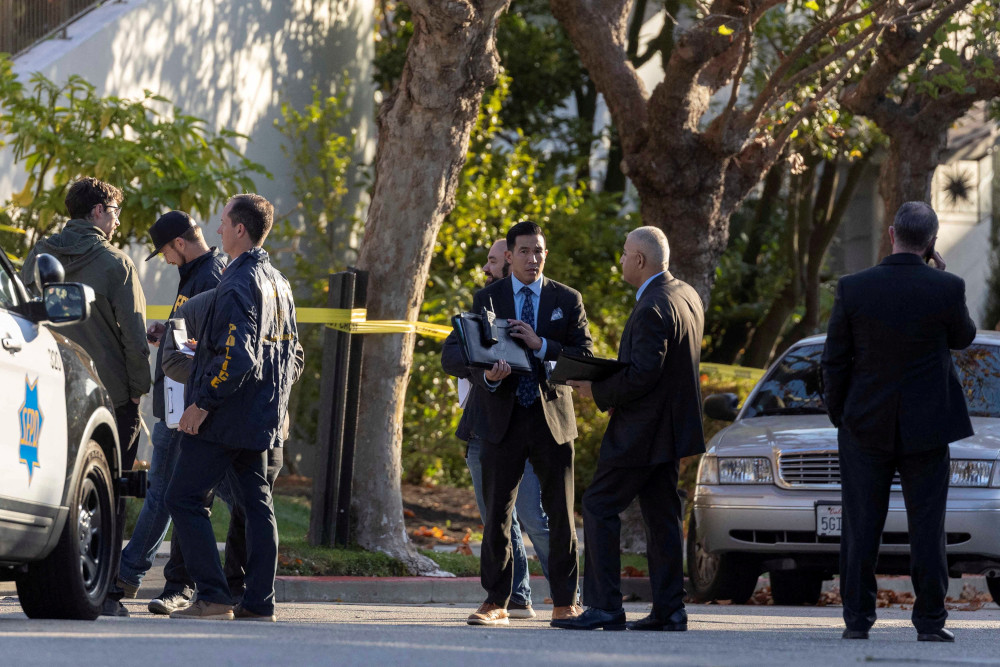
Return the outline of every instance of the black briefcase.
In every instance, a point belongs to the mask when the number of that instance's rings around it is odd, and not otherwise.
[[[511,368],[512,373],[527,375],[532,372],[532,361],[530,353],[522,343],[510,335],[510,328],[506,319],[492,317],[492,313],[485,311],[479,314],[464,312],[451,317],[452,323],[460,342],[460,348],[467,366],[478,368],[490,368],[501,359],[507,361]]]

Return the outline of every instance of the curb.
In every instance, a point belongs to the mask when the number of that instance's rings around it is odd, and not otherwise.
[[[279,602],[330,602],[388,604],[425,604],[432,603],[477,604],[483,601],[485,594],[478,577],[359,577],[277,576],[275,582],[275,599]],[[955,600],[988,593],[985,576],[965,576],[950,579],[947,597]],[[652,601],[652,595],[649,577],[632,577],[621,579],[622,594],[632,601]],[[878,577],[878,589],[902,593],[914,593],[909,576]],[[549,595],[548,583],[543,576],[531,576],[532,602],[540,605]],[[829,591],[839,586],[836,580],[824,582],[823,591]],[[770,583],[765,576],[758,580],[758,589]]]
[[[486,596],[479,577],[322,577],[278,576],[275,582],[275,597],[277,602],[327,602],[409,604],[436,603],[481,603]],[[622,578],[622,593],[634,600],[652,600],[649,577]],[[533,604],[541,604],[549,595],[549,588],[544,576],[531,576],[530,581]]]

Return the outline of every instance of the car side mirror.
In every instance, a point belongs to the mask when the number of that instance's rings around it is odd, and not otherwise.
[[[737,395],[732,393],[722,393],[708,396],[704,401],[703,406],[704,413],[707,417],[718,420],[731,422],[735,420],[738,413],[739,400]]]
[[[45,313],[45,321],[54,326],[62,326],[84,321],[90,316],[91,306],[95,299],[95,293],[91,287],[80,283],[60,283],[48,283],[43,290],[43,301]]]
[[[48,285],[54,283],[62,283],[65,279],[65,271],[58,259],[51,255],[46,253],[42,253],[35,256],[34,277],[36,289],[41,291]]]

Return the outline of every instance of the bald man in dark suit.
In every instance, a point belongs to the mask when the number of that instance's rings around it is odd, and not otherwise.
[[[551,621],[553,627],[582,630],[621,630],[627,628],[620,587],[620,515],[637,496],[648,531],[647,552],[653,596],[653,609],[647,617],[627,624],[629,630],[686,631],[687,617],[683,601],[682,504],[677,489],[680,458],[705,452],[701,413],[699,366],[704,320],[703,302],[693,288],[668,272],[669,248],[664,232],[654,227],[641,227],[628,234],[621,259],[623,280],[638,288],[635,307],[625,326],[617,358],[628,365],[602,382],[571,381],[582,396],[593,398],[599,408],[612,414],[601,445],[597,471],[583,498],[585,549],[584,599],[589,608],[578,617]]]

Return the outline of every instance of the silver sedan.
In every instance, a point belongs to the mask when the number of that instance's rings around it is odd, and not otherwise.
[[[822,401],[820,363],[825,336],[815,336],[798,342],[773,364],[739,409],[735,394],[716,394],[705,399],[705,415],[734,422],[714,437],[700,463],[687,542],[688,571],[693,594],[700,599],[726,599],[744,603],[752,594],[759,574],[769,571],[773,598],[777,604],[816,603],[823,581],[837,574],[841,525],[841,492],[836,429],[831,425]],[[1000,598],[1000,333],[980,332],[971,347],[952,355],[967,398],[975,435],[950,445],[951,475],[945,527],[949,568],[953,578],[966,573],[987,575],[988,588],[996,601]],[[894,484],[877,569],[884,574],[909,573],[908,529],[902,491]]]

